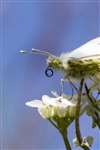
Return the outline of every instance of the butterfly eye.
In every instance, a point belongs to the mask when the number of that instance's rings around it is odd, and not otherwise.
[[[53,70],[51,68],[47,67],[47,69],[45,71],[45,75],[48,77],[52,77],[53,75]]]

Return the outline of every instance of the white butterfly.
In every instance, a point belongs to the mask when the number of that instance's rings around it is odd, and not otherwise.
[[[64,75],[64,78],[67,79],[69,78],[76,81],[76,80],[80,80],[82,78],[86,78],[100,74],[100,37],[97,38],[88,42],[82,46],[68,53],[64,53],[59,56],[61,57],[49,56],[49,57],[47,61],[48,62],[48,66],[57,70],[59,70],[63,71]]]
[[[35,49],[32,49],[32,54],[37,53],[45,55],[48,57],[47,60],[47,64],[48,66],[45,72],[48,77],[51,77],[53,74],[53,69],[55,70],[62,71],[64,75],[64,79],[66,80],[68,79],[76,81],[78,81],[83,78],[87,79],[88,78],[96,76],[97,78],[99,73],[100,75],[100,37],[97,37],[97,38],[90,41],[78,48],[71,51],[72,52],[63,53],[58,57],[59,56],[52,55],[52,54],[48,52]],[[23,53],[27,52],[22,50],[21,52]],[[99,81],[100,81],[100,80],[98,77]]]

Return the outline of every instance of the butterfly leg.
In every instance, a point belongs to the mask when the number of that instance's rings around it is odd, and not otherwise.
[[[73,90],[72,91],[75,89],[78,94],[79,92],[79,90],[75,85],[70,79],[69,77],[68,80]]]
[[[61,86],[61,94],[59,95],[63,95],[64,93],[64,84],[65,80],[62,78],[60,82]]]

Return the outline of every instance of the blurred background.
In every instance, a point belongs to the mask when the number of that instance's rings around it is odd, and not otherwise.
[[[59,56],[62,52],[66,52],[74,49],[80,46],[89,40],[95,38],[100,35],[100,1],[94,0],[73,0],[75,1],[59,0],[55,1],[51,0],[30,0],[2,0],[0,2],[0,33],[1,39],[0,44],[1,54],[0,52],[1,68],[1,75],[0,79],[1,93],[0,105],[1,115],[1,126],[0,130],[1,140],[1,150],[48,150],[64,150],[65,148],[61,137],[57,130],[47,121],[41,118],[35,109],[34,110],[26,106],[25,107],[25,102],[34,99],[40,99],[42,95],[46,94],[51,95],[50,90],[56,90],[60,93],[60,79],[62,75],[56,72],[52,78],[47,78],[44,73],[46,66],[46,59],[44,56],[36,55],[23,55],[18,52],[22,49],[26,49],[30,51],[33,48],[37,48],[42,50],[46,50],[54,54]],[[92,130],[91,125],[91,120],[87,117],[83,116],[81,119],[82,135],[85,136],[89,135],[93,135],[95,138],[92,150],[100,150],[100,134],[97,129]],[[72,143],[75,132],[73,123],[69,129],[69,137],[72,146],[74,150],[76,149]],[[67,85],[65,91],[70,92],[70,90]]]

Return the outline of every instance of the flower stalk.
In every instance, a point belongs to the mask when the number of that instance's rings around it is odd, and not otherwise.
[[[59,132],[59,131],[63,139],[63,140],[66,150],[73,150],[71,149],[71,146],[68,138],[67,129],[68,129],[69,123],[66,123],[66,120],[64,118],[58,119],[58,118],[55,118],[53,121],[52,119],[48,119],[52,125],[53,125],[55,128],[58,129]],[[55,120],[55,122],[54,121]],[[56,123],[55,123],[56,122]],[[70,122],[71,123],[71,122]]]
[[[62,136],[64,143],[64,144],[66,148],[66,150],[71,150],[71,147],[68,139],[67,132],[64,130],[61,131],[60,129],[60,132]]]
[[[82,144],[83,140],[81,135],[80,126],[79,120],[80,114],[80,108],[81,100],[82,92],[84,81],[84,79],[82,79],[80,83],[79,93],[78,96],[78,100],[77,105],[76,114],[75,125],[76,135],[78,142],[80,146],[81,147],[85,150],[90,150],[88,146],[87,148],[87,146]]]
[[[80,145],[81,145],[82,141],[82,139],[80,129],[79,119],[80,113],[80,107],[81,99],[82,91],[84,80],[83,78],[80,83],[80,87],[78,97],[77,107],[76,112],[75,126],[76,132],[76,136]]]

